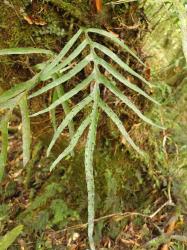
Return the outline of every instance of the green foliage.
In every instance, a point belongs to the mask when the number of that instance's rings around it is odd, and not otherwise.
[[[22,119],[22,132],[23,136],[22,138],[23,156],[23,164],[24,166],[29,162],[30,158],[30,154],[31,136],[30,119],[29,114],[29,110],[27,102],[27,95],[23,96],[20,102],[20,107]]]
[[[8,218],[9,210],[9,206],[8,205],[3,203],[3,204],[0,205],[0,222],[4,220],[6,220],[7,216]]]
[[[54,54],[49,50],[42,49],[32,48],[13,48],[9,49],[6,49],[0,50],[0,54],[1,56],[4,55],[10,55],[15,54],[13,55],[32,54],[30,53],[34,54],[37,53],[35,54],[39,53],[44,54]]]
[[[85,15],[85,13],[88,7],[88,3],[81,0],[73,0],[70,2],[67,0],[63,1],[53,0],[44,0],[45,2],[50,3],[55,6],[56,6],[60,9],[64,11],[66,11],[66,13],[70,14],[74,17],[79,19],[80,20],[84,19]],[[80,7],[77,7],[78,6]]]
[[[53,183],[47,184],[45,188],[33,199],[27,209],[19,214],[17,218],[17,221],[22,223],[25,227],[25,231],[30,232],[28,233],[36,232],[40,233],[48,227],[58,226],[59,229],[63,228],[67,223],[68,219],[76,220],[79,219],[78,214],[67,205],[66,202],[59,198],[63,190],[62,183]]]
[[[0,128],[2,139],[2,146],[0,156],[0,182],[1,182],[3,178],[4,170],[6,164],[7,158],[8,142],[8,124],[10,113],[9,111],[1,120],[0,123]]]
[[[55,35],[59,37],[61,37],[65,36],[66,32],[65,34],[65,30],[57,26],[57,24],[53,23],[49,24],[46,28],[45,26],[44,28],[39,30],[37,33],[39,35]]]
[[[30,147],[30,141],[25,138],[30,138],[30,132],[27,102],[25,98],[29,91],[35,87],[40,81],[47,81],[46,85],[38,90],[33,92],[29,97],[29,99],[33,98],[55,88],[57,95],[52,103],[46,108],[32,115],[31,118],[53,110],[61,104],[65,111],[66,115],[57,129],[55,129],[54,135],[48,148],[47,153],[49,154],[59,136],[68,125],[71,136],[71,140],[68,146],[51,165],[51,170],[55,168],[58,163],[65,157],[72,152],[86,128],[88,127],[87,141],[85,147],[85,170],[88,194],[88,233],[91,250],[95,249],[93,238],[94,222],[94,206],[95,194],[94,177],[93,158],[96,141],[97,128],[100,114],[103,110],[116,125],[124,138],[139,154],[144,155],[138,146],[134,143],[117,115],[102,98],[101,86],[103,86],[116,96],[121,102],[125,104],[139,116],[145,122],[159,128],[163,128],[157,125],[142,113],[133,103],[117,86],[118,81],[127,87],[146,98],[154,103],[159,104],[155,100],[144,91],[134,84],[128,81],[116,68],[120,67],[123,71],[127,72],[142,81],[149,86],[151,84],[119,58],[120,57],[110,49],[103,45],[93,40],[91,34],[96,34],[110,40],[141,62],[139,58],[120,40],[111,33],[98,29],[85,29],[81,28],[68,42],[59,54],[51,58],[46,62],[35,67],[40,71],[32,79],[24,83],[20,83],[0,96],[0,105],[5,108],[14,108],[12,101],[19,96],[18,103],[21,106],[23,126],[23,141],[24,163],[28,162],[30,155],[29,149]],[[76,75],[84,70],[88,65],[91,69],[90,75],[80,83],[66,93],[59,89],[65,83]],[[49,51],[39,49],[13,49],[3,50],[0,55],[11,54],[44,53],[50,55]],[[72,124],[74,118],[79,112],[88,107],[92,110],[81,123],[75,134]],[[90,92],[84,99],[79,101],[71,110],[64,104],[81,91],[86,93],[89,86]],[[109,64],[104,57],[106,56],[116,64],[116,66]],[[78,47],[74,48],[81,36],[84,38]],[[40,198],[42,203],[47,200],[42,197]],[[80,55],[85,57],[78,62]],[[51,122],[55,123],[54,114]],[[103,73],[104,69],[107,74]]]
[[[24,226],[20,225],[18,226],[13,229],[0,239],[0,249],[3,250],[7,250],[12,244],[21,233],[23,231],[23,227]]]
[[[53,200],[50,206],[50,210],[52,214],[51,224],[54,225],[59,225],[60,227],[64,227],[66,225],[67,219],[68,218],[78,219],[78,214],[74,211],[69,208],[65,202],[61,199],[56,199],[54,200]]]
[[[42,233],[42,231],[44,231],[49,224],[49,212],[46,210],[38,212],[36,215],[33,215],[32,213],[32,219],[30,215],[27,216],[26,221],[28,228],[29,226],[29,231],[32,232],[38,233]]]
[[[47,185],[44,191],[41,195],[36,196],[36,197],[32,202],[30,206],[20,215],[21,216],[19,217],[24,219],[24,216],[37,209],[45,206],[50,200],[51,199],[59,192],[61,192],[62,187],[58,184],[56,183],[52,183],[48,185]]]
[[[184,243],[176,242],[174,242],[171,246],[171,250],[185,250],[186,247]]]

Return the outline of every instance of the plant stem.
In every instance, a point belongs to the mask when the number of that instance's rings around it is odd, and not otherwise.
[[[94,98],[94,102],[92,111],[91,116],[91,123],[89,128],[88,137],[85,149],[85,170],[87,186],[88,198],[88,235],[90,247],[91,250],[95,250],[95,246],[93,237],[94,227],[95,207],[95,186],[94,182],[93,163],[93,157],[96,139],[97,127],[99,115],[98,108],[99,99],[98,101],[99,95],[99,83],[96,82],[93,90]]]

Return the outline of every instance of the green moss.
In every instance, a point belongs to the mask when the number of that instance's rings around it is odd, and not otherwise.
[[[61,17],[54,7],[50,8],[45,12],[41,14],[42,19],[46,21],[46,26],[41,26],[34,24],[29,24],[23,17],[21,9],[24,9],[24,12],[29,15],[35,15],[34,9],[33,11],[29,5],[30,1],[21,2],[15,0],[10,4],[6,4],[2,1],[0,4],[0,48],[25,47],[34,47],[45,48],[53,50],[57,47],[57,44],[60,44],[59,40],[62,36],[61,31],[64,29],[61,25]],[[38,60],[40,62],[42,58],[40,55],[36,56],[4,56],[0,58],[0,86],[2,89],[6,89],[18,82],[23,81],[31,77],[31,73],[29,68],[33,61],[36,63]],[[43,5],[41,4],[37,6],[42,9]],[[48,34],[43,34],[44,31],[51,31],[46,33]]]
[[[87,14],[88,8],[88,3],[87,5],[86,1],[78,0],[69,1],[67,0],[63,1],[55,0],[46,0],[44,1],[49,2],[61,9],[75,17],[79,20],[83,20],[85,17],[86,12]]]

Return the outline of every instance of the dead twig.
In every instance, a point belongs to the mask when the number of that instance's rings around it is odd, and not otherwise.
[[[151,215],[147,215],[142,213],[134,212],[116,213],[111,214],[100,217],[95,219],[94,222],[96,223],[103,220],[110,219],[114,219],[121,220],[127,217],[134,216],[138,216],[143,217],[149,219],[153,219],[164,207],[169,206],[174,206],[174,203],[170,201],[168,201],[165,203],[158,209],[153,213]],[[59,233],[61,232],[65,232],[70,230],[81,229],[86,228],[88,225],[88,223],[83,223],[85,224],[79,224],[65,228],[65,229],[59,231]]]

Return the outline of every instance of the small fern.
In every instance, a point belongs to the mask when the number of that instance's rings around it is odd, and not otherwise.
[[[53,56],[46,62],[35,66],[40,71],[31,80],[17,85],[0,96],[0,105],[4,106],[8,105],[11,106],[12,101],[21,95],[21,104],[19,103],[22,112],[23,122],[23,148],[25,152],[24,165],[29,159],[29,151],[30,141],[25,139],[26,133],[31,130],[28,128],[29,121],[27,104],[25,95],[41,81],[48,81],[46,85],[37,91],[32,93],[27,99],[30,99],[42,94],[54,88],[57,93],[51,104],[46,108],[30,116],[34,117],[50,111],[52,119],[55,128],[53,137],[47,151],[48,155],[62,132],[68,125],[71,136],[71,141],[67,147],[52,164],[50,169],[53,170],[61,160],[73,151],[84,131],[88,127],[87,141],[85,147],[85,170],[88,194],[88,235],[91,250],[95,249],[93,237],[94,223],[94,201],[95,197],[94,178],[93,159],[99,116],[102,110],[114,122],[119,130],[126,140],[136,151],[142,155],[144,154],[131,138],[117,115],[101,97],[100,90],[100,86],[103,85],[115,95],[121,102],[125,104],[131,109],[144,121],[151,125],[161,128],[161,126],[154,124],[148,117],[144,116],[140,110],[125,96],[117,86],[115,79],[120,82],[125,86],[155,103],[159,104],[144,91],[134,84],[130,82],[110,64],[98,54],[103,54],[115,62],[120,68],[141,80],[150,87],[150,83],[145,80],[142,76],[137,73],[118,57],[119,56],[105,46],[91,39],[90,32],[104,37],[110,40],[141,62],[139,58],[120,40],[111,33],[98,29],[85,29],[81,28],[69,41],[58,55]],[[59,91],[59,87],[62,88],[65,83],[87,67],[88,65],[92,66],[92,71],[88,77],[78,84],[72,89],[66,93]],[[80,125],[76,132],[74,132],[73,121],[74,117],[82,110],[88,106],[92,109]],[[65,105],[73,97],[81,91],[85,91],[90,86],[90,94],[82,100],[71,109]],[[53,54],[49,51],[33,49],[2,50],[0,54],[39,53]],[[62,105],[65,111],[66,115],[57,129],[55,119],[55,109],[58,105]],[[84,54],[83,51],[90,51],[81,61],[75,63],[75,59]],[[74,49],[75,45],[83,34],[84,40]],[[102,73],[101,67],[108,73],[109,77]]]

